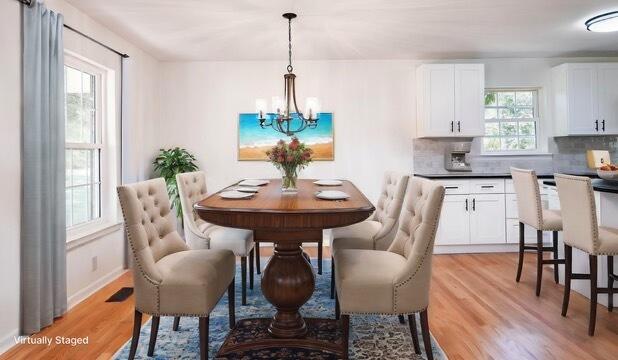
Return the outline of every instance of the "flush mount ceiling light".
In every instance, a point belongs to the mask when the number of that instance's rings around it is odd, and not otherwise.
[[[259,121],[259,125],[264,129],[270,127],[277,131],[290,136],[307,128],[313,129],[317,126],[319,118],[320,107],[319,100],[313,96],[306,99],[305,113],[301,112],[298,107],[296,99],[295,82],[296,76],[293,72],[292,61],[292,50],[291,21],[298,16],[293,13],[286,13],[282,15],[288,22],[288,61],[287,72],[284,76],[284,97],[274,96],[272,99],[272,111],[268,113],[266,100],[262,99],[256,99],[256,105],[257,117]]]
[[[611,32],[618,31],[618,11],[614,11],[593,17],[585,22],[587,30],[594,32]]]

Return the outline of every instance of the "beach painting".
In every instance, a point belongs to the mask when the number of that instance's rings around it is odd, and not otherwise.
[[[271,127],[261,128],[256,113],[239,113],[238,135],[238,159],[242,161],[266,161],[267,159],[265,152],[274,146],[281,139],[289,141],[290,137],[276,131]],[[296,134],[300,141],[308,145],[313,151],[313,160],[322,161],[334,160],[334,138],[333,117],[333,113],[319,113],[319,118],[317,127],[313,129],[307,128]],[[300,120],[292,121],[291,128],[298,127]]]

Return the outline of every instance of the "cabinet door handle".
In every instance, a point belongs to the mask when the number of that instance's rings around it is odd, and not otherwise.
[[[468,200],[466,197],[465,202],[465,210],[468,211]]]
[[[602,123],[602,131],[605,132],[605,121],[603,118]]]
[[[473,211],[477,210],[475,208],[475,198],[473,198],[472,203],[472,207]]]
[[[451,121],[451,132],[454,132],[454,121]]]
[[[459,132],[461,132],[461,125],[460,121],[457,121],[458,131]]]
[[[495,187],[492,185],[482,185],[481,188],[486,189],[490,189]]]
[[[598,133],[599,129],[599,122],[598,120],[599,119],[595,120],[595,129]]]

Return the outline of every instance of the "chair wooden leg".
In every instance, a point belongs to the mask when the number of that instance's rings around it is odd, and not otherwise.
[[[134,320],[133,331],[130,349],[128,360],[133,360],[135,357],[137,347],[139,340],[141,325],[142,317],[142,313],[137,310],[135,310],[134,315]]]
[[[523,266],[524,256],[524,239],[525,241],[524,232],[524,224],[521,222],[519,222],[519,254],[517,272],[516,278],[516,282],[520,281]]]
[[[173,326],[173,331],[178,331],[179,327],[180,317],[174,317]]]
[[[613,312],[613,295],[614,291],[613,287],[614,277],[614,265],[613,256],[607,256],[608,279],[608,310],[609,312]]]
[[[564,245],[565,253],[565,280],[563,301],[562,310],[562,316],[566,316],[567,314],[570,296],[570,292],[572,277],[572,247],[566,244]]]
[[[335,294],[335,319],[339,320],[340,318],[340,306],[338,297],[336,291]]]
[[[260,257],[260,244],[259,242],[255,242],[255,256],[256,272],[257,274],[261,274]]]
[[[552,245],[553,251],[553,258],[554,260],[558,260],[558,233],[557,231],[553,231],[552,235],[553,247]],[[553,264],[554,268],[554,279],[556,284],[560,283],[559,282],[559,266],[557,263]]]
[[[543,233],[541,230],[537,230],[537,267],[536,290],[536,296],[540,296],[542,280],[543,264]]]
[[[228,287],[228,303],[229,321],[229,325],[230,329],[234,328],[235,324],[235,279],[233,279]]]
[[[199,317],[199,339],[200,351],[200,360],[208,360],[208,352],[209,330],[209,317]]]
[[[150,357],[152,357],[154,353],[154,350],[159,327],[160,320],[160,316],[153,316],[152,319],[151,323],[151,327],[150,340],[147,355]]]
[[[404,315],[398,315],[398,319],[400,323],[401,324],[405,324],[405,319]]]
[[[589,255],[590,271],[590,314],[588,334],[589,336],[593,336],[595,331],[596,320],[597,298],[598,295],[597,290],[597,273],[598,269],[597,264],[597,255]]]
[[[335,266],[334,259],[335,258],[331,257],[331,284],[330,295],[331,299],[334,299],[335,295]]]
[[[318,274],[321,275],[322,275],[322,269],[323,265],[322,261],[323,255],[323,240],[320,240],[317,245],[318,247],[317,252],[318,250]]]
[[[241,257],[241,279],[242,285],[241,283],[242,293],[242,305],[247,305],[246,296],[247,275],[247,257],[245,257],[247,256]]]
[[[416,315],[414,314],[409,314],[408,316],[408,320],[412,338],[413,342],[414,350],[416,354],[421,354],[421,351],[418,337],[416,319]]]
[[[341,320],[343,332],[343,359],[347,360],[349,355],[349,315],[341,315]]]
[[[252,249],[249,254],[249,261],[248,259],[249,265],[249,289],[253,290],[254,286],[254,249]]]
[[[428,318],[427,309],[420,313],[421,328],[424,346],[427,357],[427,360],[433,360],[433,354],[431,345],[431,341],[428,322]]]

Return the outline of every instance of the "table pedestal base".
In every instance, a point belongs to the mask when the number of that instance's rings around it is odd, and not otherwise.
[[[273,337],[269,332],[270,318],[241,319],[230,332],[219,350],[216,359],[239,359],[244,358],[249,359],[258,358],[281,359],[342,359],[344,348],[343,332],[338,321],[333,319],[322,319],[308,318],[304,319],[307,331],[306,335],[301,338],[291,338],[285,339]]]

